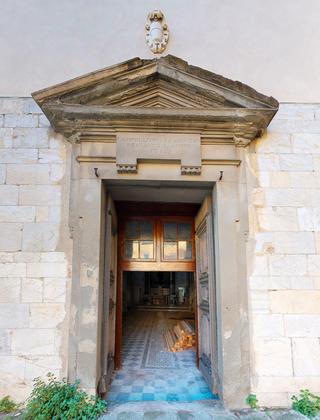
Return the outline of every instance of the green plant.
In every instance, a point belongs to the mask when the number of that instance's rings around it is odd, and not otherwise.
[[[69,420],[73,419],[82,420],[94,420],[106,410],[106,402],[100,399],[90,396],[79,388],[79,380],[71,384],[64,379],[59,381],[53,374],[49,373],[47,382],[39,378],[34,379],[34,387],[30,396],[27,402],[26,410],[24,418],[27,420]]]
[[[19,409],[19,405],[14,402],[9,396],[6,396],[1,399],[0,400],[0,413],[3,414],[11,413],[16,411]]]
[[[299,397],[295,396],[292,396],[292,402],[293,400],[292,407],[293,409],[309,417],[315,417],[320,411],[320,396],[317,396],[311,393],[308,389],[303,389],[305,390],[300,390],[300,392]]]
[[[249,394],[247,398],[246,399],[246,404],[248,404],[249,405],[251,409],[255,409],[259,408],[258,401],[258,400],[255,394]]]

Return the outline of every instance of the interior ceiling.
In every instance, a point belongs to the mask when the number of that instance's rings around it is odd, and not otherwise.
[[[126,182],[126,183],[121,182],[117,182],[107,183],[107,191],[110,192],[113,199],[115,201],[167,202],[174,203],[195,203],[200,204],[209,193],[212,192],[213,184],[211,183],[202,183],[182,182],[173,183],[173,182],[152,181],[148,182],[142,182],[136,181],[134,184]]]

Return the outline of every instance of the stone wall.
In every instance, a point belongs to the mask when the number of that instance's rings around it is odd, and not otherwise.
[[[22,400],[29,394],[33,378],[48,372],[64,375],[66,367],[64,363],[67,341],[66,328],[67,322],[66,301],[68,280],[70,276],[66,253],[68,249],[68,227],[64,221],[67,215],[64,204],[68,207],[68,193],[65,180],[67,153],[65,142],[49,128],[49,123],[31,98],[25,99],[0,99],[0,397],[9,393],[17,400]]]
[[[320,393],[320,167],[320,105],[282,104],[266,135],[245,149],[248,183],[250,227],[248,247],[249,297],[251,308],[252,342],[252,392],[257,393],[261,405],[276,406],[289,406],[291,394],[307,387]],[[65,377],[67,370],[69,288],[71,275],[71,241],[68,223],[69,205],[69,147],[62,137],[54,133],[39,109],[31,99],[5,99],[0,99],[0,380],[0,396],[11,394],[18,400],[23,400],[30,391],[33,377],[51,371]]]
[[[297,104],[282,104],[266,135],[247,148],[248,169],[256,183],[252,191],[252,201],[250,205],[250,225],[251,249],[249,258],[253,264],[249,292],[252,310],[252,344],[254,360],[252,374],[252,390],[257,393],[260,403],[267,406],[278,405],[285,406],[289,404],[291,395],[306,387],[320,394],[320,189],[320,106]]]

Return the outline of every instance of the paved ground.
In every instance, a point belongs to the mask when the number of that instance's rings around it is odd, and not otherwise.
[[[222,408],[218,403],[211,400],[188,403],[152,402],[131,402],[112,407],[106,415],[100,417],[100,420],[188,420],[240,420],[306,420],[308,418],[292,410],[273,409],[267,410],[244,410],[237,412],[231,412]]]
[[[166,401],[187,402],[210,399],[218,399],[211,392],[196,366],[196,354],[194,349],[176,353],[169,352],[166,347],[163,334],[167,327],[176,324],[176,320],[189,315],[185,313],[169,312],[148,312],[138,311],[130,314],[124,328],[124,333],[122,357],[123,362],[122,369],[115,372],[108,396],[109,405],[132,401]]]

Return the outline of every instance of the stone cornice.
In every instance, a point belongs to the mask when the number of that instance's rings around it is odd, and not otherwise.
[[[33,96],[49,120],[54,129],[73,142],[88,138],[92,141],[111,141],[115,134],[122,131],[139,132],[159,132],[196,133],[205,138],[208,132],[212,142],[231,144],[230,140],[239,146],[247,145],[264,131],[277,111],[279,103],[274,99],[266,96],[243,84],[226,79],[211,72],[190,65],[177,57],[169,56],[154,60],[143,60],[136,58],[125,62],[34,93]]]

